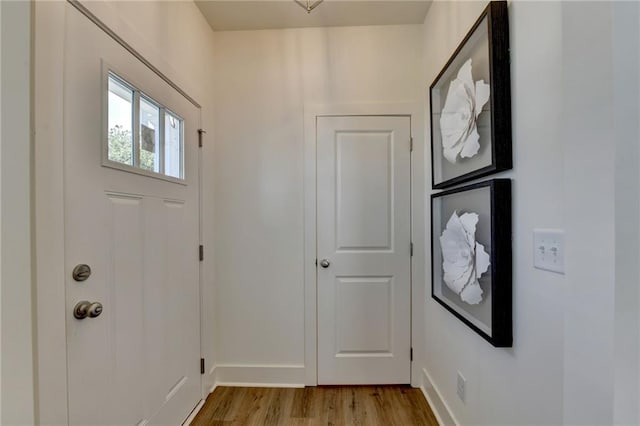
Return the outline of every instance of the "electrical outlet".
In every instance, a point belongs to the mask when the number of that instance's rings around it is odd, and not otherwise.
[[[536,268],[564,274],[564,231],[552,229],[534,229],[534,267]]]
[[[466,398],[466,380],[459,371],[458,373],[457,371],[457,394],[460,400],[464,403]]]

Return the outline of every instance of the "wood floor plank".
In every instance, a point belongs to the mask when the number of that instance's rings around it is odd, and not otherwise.
[[[319,426],[321,425],[320,421],[316,418],[294,418],[292,417],[288,419],[284,425],[289,426]]]
[[[377,417],[375,413],[375,407],[373,402],[371,399],[368,387],[356,387],[354,390],[353,397],[351,402],[353,407],[351,421],[353,425],[360,426],[364,426],[369,425],[374,426],[378,426]]]
[[[425,395],[414,393],[416,392],[409,392],[411,393],[406,393],[406,397],[409,402],[411,407],[410,412],[414,414],[413,420],[414,424],[419,425],[437,425],[438,423],[424,396]]]
[[[238,416],[234,419],[233,426],[262,426],[266,417],[269,400],[269,394],[270,388],[248,388],[248,393],[238,411]]]
[[[393,405],[394,401],[385,391],[385,387],[376,387],[371,390],[370,396],[374,404],[376,411],[376,417],[381,424],[392,426],[396,425],[399,426],[403,426],[396,419],[399,415],[399,407]],[[397,389],[394,393],[398,393]]]
[[[341,396],[341,388],[337,387],[329,387],[322,392],[322,408],[320,414],[320,423],[329,426],[335,426],[341,423],[344,416],[344,411]]]
[[[425,425],[423,421],[416,418],[425,411],[431,412],[425,399],[423,407],[414,407],[409,399],[408,395],[413,394],[418,394],[411,388],[396,389],[384,388],[382,391],[385,399],[389,401],[389,405],[397,408],[390,411],[391,412],[393,423],[397,425]],[[420,397],[424,399],[424,396],[420,393]],[[417,410],[420,411],[419,413],[413,412]],[[430,423],[425,424],[430,426]]]
[[[407,386],[321,386],[295,389],[289,388],[258,388],[218,387],[208,398],[205,404],[191,424],[195,426],[369,426],[411,426],[415,425],[436,426],[437,422],[427,402],[419,389],[414,389]]]
[[[291,411],[291,417],[296,418],[316,418],[318,415],[318,398],[320,391],[318,387],[306,387],[304,388],[297,388],[292,391],[294,392],[293,405]]]
[[[243,399],[247,389],[241,388],[236,389],[232,388],[224,387],[218,389],[220,389],[220,393],[217,397],[220,401],[220,402],[212,413],[212,420],[221,421],[232,421],[236,414],[239,405]]]
[[[272,389],[264,424],[266,426],[274,425],[275,426],[284,424],[289,416],[293,403],[293,392],[285,388]]]

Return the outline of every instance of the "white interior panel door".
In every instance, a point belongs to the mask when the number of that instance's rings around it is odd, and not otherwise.
[[[65,228],[65,265],[68,275],[66,286],[69,401],[69,418],[72,425],[180,425],[201,399],[199,362],[200,354],[199,283],[198,261],[199,219],[197,130],[199,123],[199,110],[71,6],[67,6],[64,94]],[[184,182],[174,182],[108,167],[102,166],[102,154],[107,86],[104,73],[107,67],[184,119]],[[71,313],[79,301],[100,302],[104,307],[100,316],[79,320]],[[75,281],[71,273],[77,264],[88,264],[93,272],[86,281]]]
[[[401,116],[317,117],[317,210],[318,384],[393,384],[410,383],[410,118]]]

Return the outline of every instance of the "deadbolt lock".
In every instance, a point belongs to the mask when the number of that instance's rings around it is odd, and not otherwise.
[[[89,265],[85,264],[79,264],[73,269],[72,276],[75,281],[80,282],[87,280],[91,275],[91,269]]]

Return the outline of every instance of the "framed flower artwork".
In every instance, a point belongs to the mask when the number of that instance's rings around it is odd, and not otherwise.
[[[512,343],[512,302],[511,215],[511,181],[507,179],[495,179],[446,191],[431,195],[432,259],[432,298],[494,346],[499,347],[510,347]]]
[[[432,188],[439,189],[512,168],[509,34],[507,1],[491,1],[434,81],[430,87],[430,116],[432,163]]]

